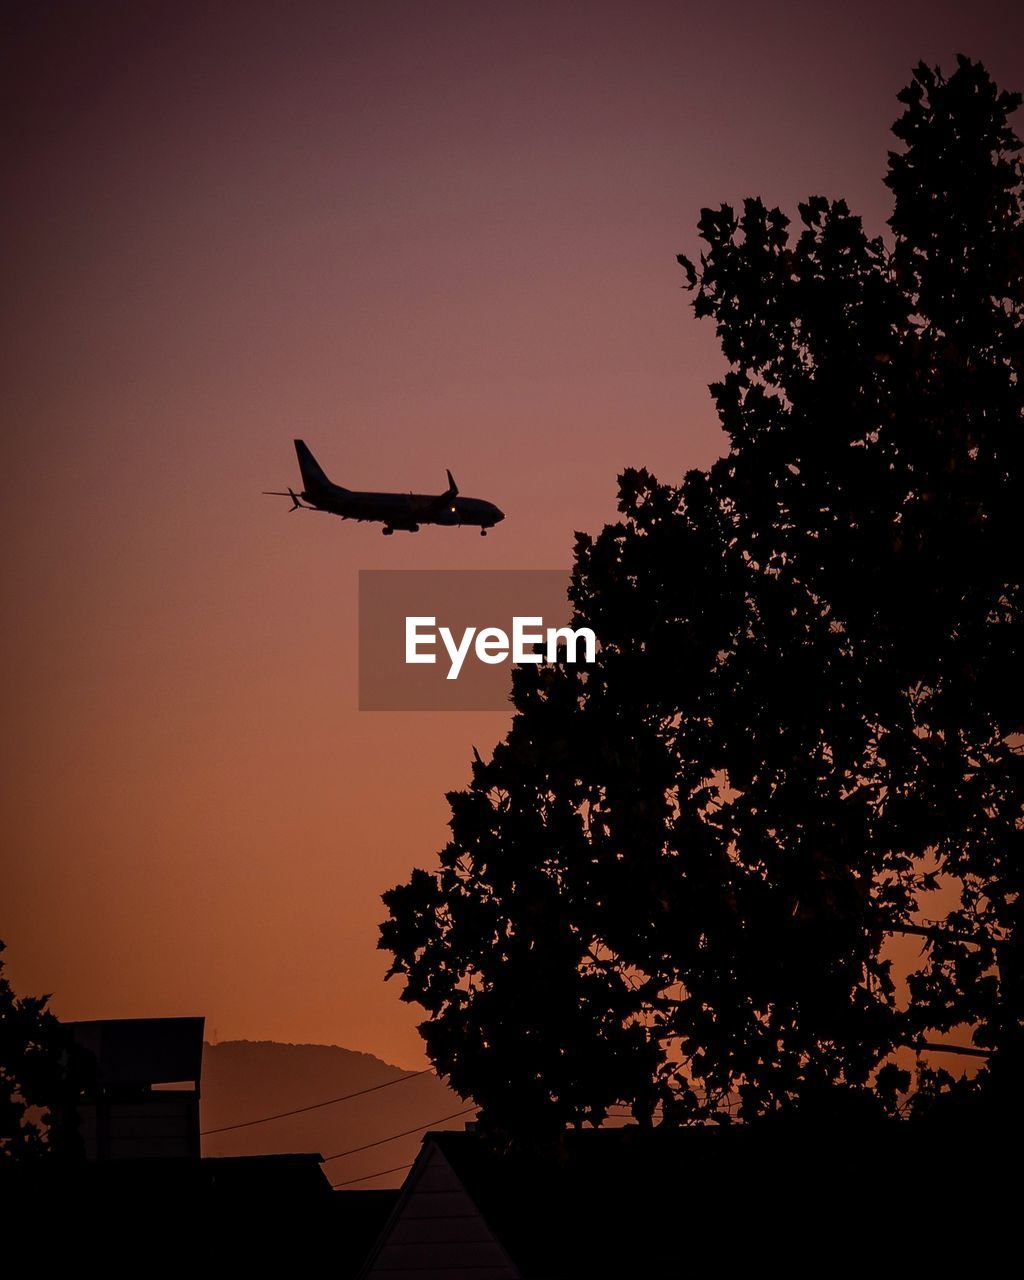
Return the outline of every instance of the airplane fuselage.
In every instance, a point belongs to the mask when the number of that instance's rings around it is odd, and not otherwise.
[[[346,519],[380,522],[387,528],[410,531],[421,525],[492,527],[503,519],[503,513],[492,503],[477,498],[458,496],[440,501],[438,495],[347,490],[335,484],[303,490],[300,496],[308,505]]]
[[[504,514],[494,503],[460,495],[451,472],[447,472],[448,490],[436,495],[350,490],[330,480],[303,441],[294,440],[303,485],[300,493],[275,491],[275,496],[291,496],[293,503],[292,511],[305,506],[349,520],[380,522],[386,535],[399,530],[417,532],[421,525],[468,526],[477,527],[482,534],[504,519]]]

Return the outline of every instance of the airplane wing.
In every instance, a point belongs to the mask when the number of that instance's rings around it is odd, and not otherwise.
[[[459,490],[450,470],[446,470],[449,486],[447,490],[432,500],[429,507],[429,511],[437,511],[442,509],[450,503],[454,498],[458,496]]]

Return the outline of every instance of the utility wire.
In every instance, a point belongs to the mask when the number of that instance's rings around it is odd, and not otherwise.
[[[410,1163],[384,1170],[375,1173],[330,1184],[333,1189],[335,1189],[356,1183],[362,1182],[392,1173],[406,1170],[412,1167],[412,1163]]]
[[[200,1136],[208,1136],[255,1125],[303,1113],[366,1095],[420,1076],[431,1071],[429,1067],[385,1082],[344,1095],[280,1113],[202,1131]]]
[[[379,1146],[400,1138],[421,1132],[443,1122],[463,1116],[478,1109],[473,1105],[462,1110],[390,1136],[322,1158],[321,1163],[325,1163]]]

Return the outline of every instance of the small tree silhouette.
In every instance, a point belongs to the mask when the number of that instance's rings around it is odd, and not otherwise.
[[[48,996],[16,998],[5,975],[0,959],[0,1164],[46,1156],[75,1157],[81,1155],[76,1105],[87,1070],[83,1053],[76,1049],[69,1033],[47,1009]],[[0,954],[6,949],[0,941]]]
[[[515,672],[513,727],[466,791],[450,794],[452,836],[439,865],[387,893],[382,939],[411,999],[429,1012],[421,1030],[435,1066],[482,1106],[481,1121],[515,1132],[600,1121],[622,1101],[642,1123],[828,1110],[829,1115],[891,1113],[911,1080],[890,1061],[894,1048],[964,1023],[993,1058],[981,1082],[993,1091],[1021,1065],[1022,800],[1021,569],[1024,237],[1020,145],[1007,120],[1021,98],[998,90],[982,66],[961,57],[950,78],[920,64],[906,90],[886,180],[894,195],[890,242],[869,236],[844,202],[814,197],[799,207],[800,229],[757,199],[701,212],[699,264],[680,256],[697,315],[713,318],[730,370],[711,390],[731,448],[715,465],[670,486],[639,470],[620,476],[620,522],[577,542],[572,594],[578,622],[594,628],[602,645],[596,669],[554,666]],[[926,953],[907,1008],[900,1007],[883,946],[889,934],[920,932]],[[937,926],[921,916],[937,887],[956,905]],[[944,1082],[924,1072],[928,1097]]]

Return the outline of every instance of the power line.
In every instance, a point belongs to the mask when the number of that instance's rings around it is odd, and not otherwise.
[[[325,1163],[379,1146],[400,1138],[421,1132],[434,1126],[467,1114],[478,1109],[473,1105],[462,1110],[390,1136],[356,1147],[323,1158],[321,1163]]]
[[[430,1067],[366,1088],[344,1095],[280,1113],[202,1131],[200,1136],[208,1136],[255,1125],[303,1113],[366,1095],[420,1076],[431,1071]]]
[[[384,1170],[375,1173],[330,1184],[333,1190],[335,1189],[356,1183],[362,1182],[392,1173],[406,1170],[412,1167],[411,1161],[410,1163]]]

